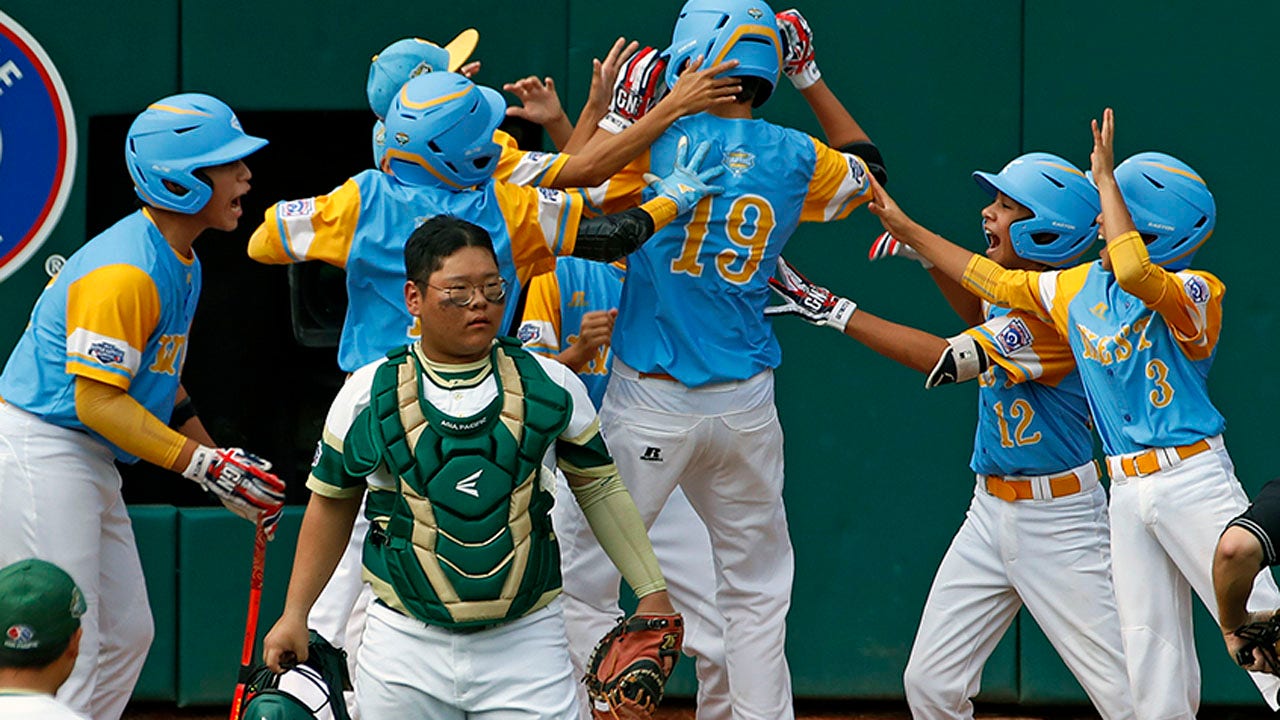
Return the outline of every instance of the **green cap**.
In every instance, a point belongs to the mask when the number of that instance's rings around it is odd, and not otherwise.
[[[80,626],[80,618],[86,610],[85,598],[70,576],[56,565],[37,559],[26,559],[0,569],[0,666],[39,666],[54,661],[65,649],[72,636]]]

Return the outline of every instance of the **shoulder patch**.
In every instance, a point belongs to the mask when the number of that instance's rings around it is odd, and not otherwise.
[[[1195,303],[1200,304],[1207,302],[1210,296],[1210,291],[1207,283],[1202,277],[1193,274],[1189,274],[1184,281],[1184,287],[1187,297]]]
[[[306,199],[287,201],[281,204],[279,210],[279,216],[284,218],[291,217],[307,217],[314,214],[315,206],[314,198],[306,198]]]
[[[1022,318],[1012,318],[1005,327],[1000,330],[997,336],[1003,355],[1011,355],[1019,350],[1029,346],[1033,343],[1034,338],[1030,330]]]
[[[86,353],[106,365],[122,363],[126,355],[124,349],[111,342],[104,341],[100,341],[91,345]]]
[[[541,334],[540,329],[537,323],[527,322],[521,325],[518,330],[517,336],[521,343],[528,343],[538,339]]]

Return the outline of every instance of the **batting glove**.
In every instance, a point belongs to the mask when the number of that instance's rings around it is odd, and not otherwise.
[[[870,247],[868,254],[869,260],[874,261],[887,257],[894,256],[918,261],[926,269],[930,269],[935,266],[911,247],[893,237],[890,233],[886,231],[877,237]]]
[[[630,57],[623,65],[614,84],[609,110],[605,117],[598,123],[599,127],[614,134],[620,133],[642,117],[666,94],[665,71],[668,59],[653,47],[645,47]]]
[[[261,518],[268,537],[272,535],[283,508],[285,485],[277,476],[269,472],[272,463],[237,448],[212,448],[201,446],[196,449],[183,476],[196,482],[213,494],[233,513],[255,523]]]
[[[688,136],[681,136],[678,142],[672,170],[664,178],[652,173],[645,173],[644,179],[658,196],[670,198],[676,203],[679,215],[687,212],[705,197],[719,194],[724,191],[721,186],[706,184],[723,173],[724,168],[719,165],[700,173],[696,170],[702,163],[710,148],[710,142],[702,142],[694,152],[693,157],[686,162],[688,154]]]
[[[857,309],[856,303],[848,299],[835,295],[828,290],[811,282],[781,257],[778,257],[778,276],[769,278],[770,289],[782,300],[782,304],[765,308],[764,312],[766,316],[794,315],[816,326],[828,326],[843,332],[850,318]]]
[[[821,79],[821,74],[816,64],[812,30],[803,15],[795,8],[778,12],[775,17],[783,52],[783,72],[797,90],[807,89]]]

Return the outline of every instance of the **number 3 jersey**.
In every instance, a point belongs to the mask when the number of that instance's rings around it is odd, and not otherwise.
[[[81,376],[121,388],[165,424],[171,416],[185,358],[188,335],[201,290],[201,266],[194,253],[190,259],[177,255],[143,209],[121,220],[76,251],[38,298],[28,325],[0,377],[0,398],[57,426],[83,430],[110,447],[119,460],[132,463],[137,460],[84,426],[77,416],[75,405],[75,378]]]
[[[983,303],[987,321],[966,331],[985,351],[992,364],[979,378],[979,414],[971,466],[976,473],[987,475],[1034,476],[1055,474],[1090,462],[1093,446],[1088,404],[1070,346],[1051,325],[1026,312],[1013,311]]]
[[[698,172],[720,165],[725,171],[711,182],[724,188],[723,194],[704,199],[690,212],[660,230],[628,258],[628,276],[613,337],[613,350],[623,362],[641,372],[668,373],[689,387],[745,379],[779,364],[782,355],[771,325],[762,314],[770,298],[767,282],[785,245],[800,222],[841,220],[870,196],[866,167],[859,158],[833,150],[809,135],[761,120],[721,118],[704,113],[679,120],[653,144],[649,153],[599,188],[577,191],[586,194],[588,204],[612,213],[615,201],[634,207],[645,189],[642,174],[649,171],[661,176],[671,172],[679,137],[688,136],[690,152],[705,140],[712,145]]]
[[[1115,275],[1096,262],[1065,270],[1045,272],[1005,271],[993,263],[971,261],[965,275],[965,284],[990,301],[1038,313],[1069,341],[1083,380],[1094,419],[1107,455],[1120,455],[1154,447],[1180,446],[1222,433],[1225,421],[1208,397],[1207,377],[1215,356],[1222,315],[1223,282],[1207,272],[1189,270],[1173,273],[1155,267],[1163,276],[1164,294],[1150,306],[1120,287]],[[1168,324],[1163,315],[1184,318],[1192,332],[1184,334]]]

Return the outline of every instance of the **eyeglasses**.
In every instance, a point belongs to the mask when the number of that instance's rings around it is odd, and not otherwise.
[[[459,284],[446,287],[427,285],[429,287],[441,291],[449,302],[458,307],[467,307],[471,305],[477,290],[489,303],[500,303],[504,301],[506,296],[506,283],[504,278],[497,278],[478,285],[468,284]]]

